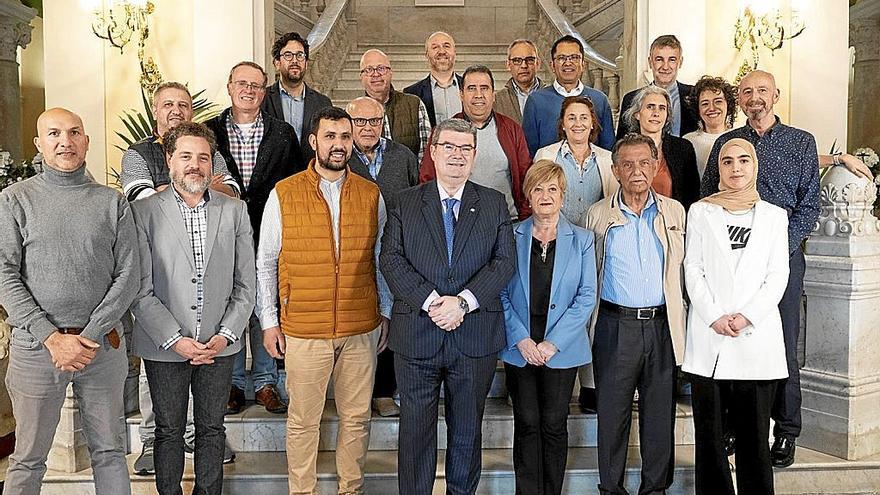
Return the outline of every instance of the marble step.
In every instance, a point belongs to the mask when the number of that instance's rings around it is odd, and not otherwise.
[[[361,54],[368,49],[375,48],[383,51],[391,57],[398,56],[416,56],[421,57],[424,61],[424,44],[420,43],[409,44],[403,43],[397,43],[393,44],[358,44],[352,53]],[[474,54],[506,54],[507,44],[456,44],[456,57]]]
[[[880,455],[861,461],[847,461],[799,447],[796,462],[792,467],[775,472],[776,494],[877,494],[880,486]],[[287,492],[286,459],[284,453],[239,453],[235,462],[224,467],[224,495],[279,494]],[[481,495],[506,495],[514,493],[515,484],[511,449],[484,449],[481,480],[477,493]],[[563,492],[567,494],[597,494],[598,474],[596,449],[591,447],[569,449],[565,486]],[[393,451],[370,451],[367,456],[365,470],[365,488],[367,493],[387,495],[397,494],[397,453]],[[77,495],[94,494],[91,469],[72,474],[50,471],[46,474],[42,495]],[[694,489],[693,446],[683,446],[676,449],[675,477],[668,495],[681,495],[692,494]],[[333,452],[322,452],[317,455],[318,488],[321,493],[337,493],[334,457]],[[640,461],[637,449],[631,447],[625,478],[626,487],[632,493],[638,492]],[[155,494],[154,477],[133,475],[131,479],[133,494],[138,495]],[[444,459],[445,450],[438,452],[437,480],[433,492],[438,495],[445,493]],[[193,485],[192,460],[185,463],[184,491],[188,493]],[[133,464],[136,454],[130,454],[128,458],[129,465]]]
[[[393,71],[393,79],[395,88],[398,88],[400,81],[407,81],[411,80],[416,81],[423,79],[427,76],[427,70],[423,67],[399,68],[395,67]],[[361,82],[360,69],[356,64],[346,66],[338,75],[337,86],[343,82],[357,82],[360,87]],[[496,79],[496,86],[499,78],[503,76],[505,83],[510,76],[505,67],[503,62],[493,61],[481,61],[480,63],[489,67]],[[468,64],[461,67],[466,68]]]
[[[263,407],[252,404],[240,414],[226,416],[226,431],[228,444],[235,452],[279,452],[285,450],[286,416],[267,413]],[[503,398],[488,399],[483,422],[483,447],[490,449],[499,449],[513,448],[513,422],[512,409]],[[572,403],[568,423],[570,447],[595,447],[597,439],[595,414],[582,414],[576,405]],[[383,418],[374,414],[371,424],[370,451],[393,451],[397,449],[399,418]],[[327,400],[320,428],[319,451],[334,451],[336,447],[336,437],[339,423],[334,401]],[[677,445],[692,445],[694,437],[691,407],[685,402],[677,406],[675,440]],[[141,415],[137,414],[127,418],[127,430],[128,452],[140,453],[141,443],[138,433]],[[446,426],[443,420],[443,403],[439,408],[441,418],[438,422],[438,448],[443,449],[446,445]],[[638,432],[638,414],[634,411],[629,445],[635,446],[639,445]]]

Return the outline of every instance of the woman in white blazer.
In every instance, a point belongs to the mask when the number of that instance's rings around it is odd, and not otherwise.
[[[788,281],[787,214],[784,210],[760,199],[756,190],[757,160],[754,147],[745,139],[732,139],[723,145],[719,153],[720,191],[692,205],[688,215],[684,269],[687,289],[690,299],[683,370],[691,379],[695,429],[696,494],[722,495],[735,493],[723,440],[723,410],[727,409],[736,444],[736,473],[738,492],[759,495],[773,493],[773,474],[768,443],[770,412],[778,381],[788,377],[781,322],[778,305]]]

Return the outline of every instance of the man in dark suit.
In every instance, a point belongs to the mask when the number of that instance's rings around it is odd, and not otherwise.
[[[285,33],[272,46],[273,65],[281,78],[267,88],[262,104],[262,109],[274,118],[285,121],[292,126],[296,134],[295,139],[298,143],[306,165],[314,156],[314,151],[308,143],[308,131],[313,115],[320,109],[332,106],[331,99],[307,86],[304,81],[309,59],[309,43],[296,32]]]
[[[471,494],[477,489],[481,467],[481,426],[485,402],[495,370],[497,354],[505,344],[504,321],[499,293],[515,272],[514,244],[508,205],[500,192],[469,182],[476,152],[476,129],[466,121],[452,118],[437,125],[436,137],[430,149],[436,168],[437,179],[399,193],[396,206],[389,214],[382,242],[381,269],[394,296],[389,345],[395,353],[395,369],[401,401],[398,466],[400,494],[430,495],[436,475],[437,417],[441,386],[445,389],[445,418],[448,429],[446,460],[447,494]]]
[[[404,93],[411,94],[419,97],[426,107],[432,127],[462,111],[460,92],[462,77],[454,73],[454,67],[456,55],[454,39],[449,35],[441,30],[430,35],[425,42],[425,55],[430,67],[430,73],[423,79],[405,88]]]
[[[687,101],[694,86],[677,81],[678,71],[683,60],[681,44],[675,35],[661,35],[653,41],[651,45],[648,60],[648,64],[653,74],[653,80],[652,84],[666,89],[670,96],[671,104],[669,115],[671,126],[670,134],[679,137],[696,130],[698,126],[698,117],[690,110]],[[641,87],[627,93],[622,99],[620,113],[621,117],[631,105],[634,97]],[[639,132],[639,129],[628,129],[624,119],[620,119],[617,128],[616,139],[620,139],[628,132]]]

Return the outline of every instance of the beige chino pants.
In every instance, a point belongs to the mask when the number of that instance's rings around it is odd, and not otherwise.
[[[286,336],[285,368],[287,373],[286,386],[290,399],[288,411],[286,445],[290,495],[317,495],[316,464],[319,444],[320,424],[325,404],[328,385],[332,377],[339,424],[336,442],[336,464],[340,494],[362,494],[364,481],[363,470],[369,442],[372,392],[377,358],[377,346],[380,332],[378,328],[370,332],[355,336],[332,339],[305,339]]]

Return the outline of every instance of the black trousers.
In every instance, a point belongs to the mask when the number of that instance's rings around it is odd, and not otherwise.
[[[223,478],[222,464],[225,445],[224,417],[231,384],[232,372],[235,356],[215,357],[214,363],[194,366],[186,362],[165,362],[144,360],[148,382],[152,399],[156,425],[154,448],[157,492],[161,495],[182,495],[181,483],[184,467],[184,432],[187,418],[188,398],[191,389],[193,400],[193,420],[195,427],[195,445],[194,462],[195,478],[194,495],[218,495],[222,492]]]
[[[374,388],[372,398],[392,398],[397,388],[394,366],[394,353],[391,349],[387,348],[377,356],[377,364],[376,368]]]
[[[639,390],[639,433],[642,464],[639,494],[662,494],[672,483],[674,457],[675,385],[675,360],[668,323],[665,316],[651,320],[638,320],[621,317],[600,307],[594,336],[593,359],[597,397],[599,489],[602,494],[627,494],[624,483],[628,443],[632,417],[631,407],[635,390]]]
[[[475,493],[480,479],[482,444],[481,428],[486,397],[490,389],[497,361],[497,354],[480,357],[470,357],[461,353],[448,338],[435,356],[424,359],[411,358],[395,352],[395,369],[400,397],[399,449],[398,454],[399,494],[428,495],[432,493],[436,473],[437,451],[437,426],[440,388],[444,386],[444,411],[447,428],[446,479],[448,495],[469,495]]]
[[[506,382],[513,403],[514,429],[513,459],[516,481],[516,495],[559,495],[562,491],[567,458],[568,440],[567,421],[577,368],[557,369],[527,365],[522,368],[505,363]]]
[[[724,422],[723,410],[726,403],[729,414],[727,419],[736,439],[736,476],[738,493],[752,495],[774,495],[773,473],[768,442],[770,411],[777,388],[778,380],[719,380],[693,375],[687,375],[692,384],[693,417],[695,428],[695,481],[696,495],[735,495],[728,458],[723,446]]]
[[[805,267],[804,253],[799,247],[791,256],[789,261],[790,273],[788,284],[783,296],[778,306],[780,311],[782,323],[787,365],[789,377],[777,387],[771,415],[775,423],[774,430],[774,437],[784,436],[791,438],[799,437],[802,423],[801,410],[802,399],[799,376],[799,366],[797,356],[797,342],[800,330],[800,315],[802,304],[803,282]]]

